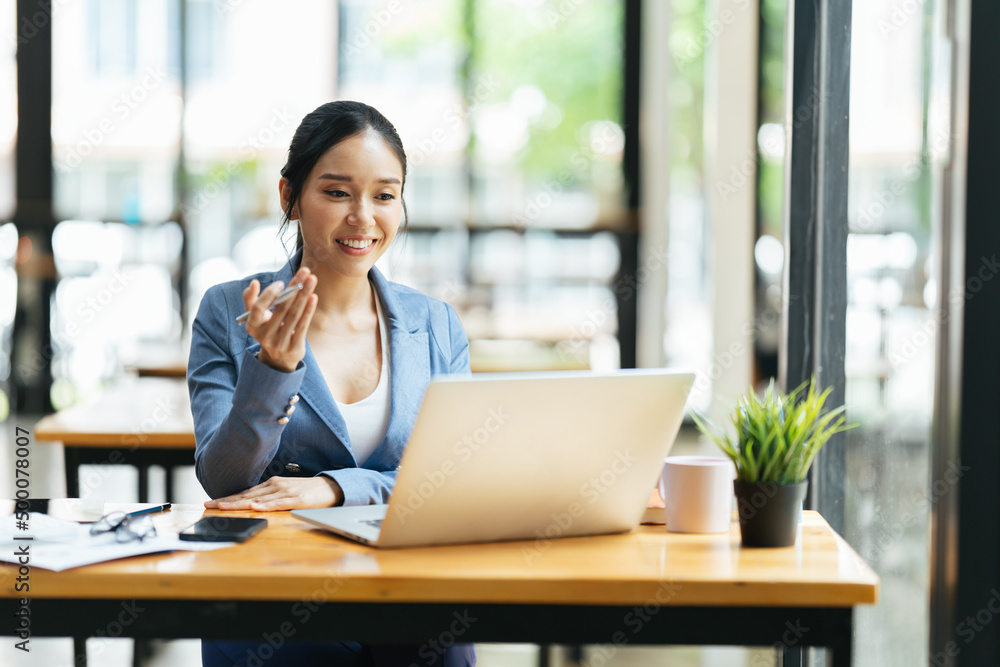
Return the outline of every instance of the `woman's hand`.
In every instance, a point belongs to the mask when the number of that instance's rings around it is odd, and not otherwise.
[[[261,293],[259,281],[254,278],[243,293],[245,309],[251,313],[246,325],[247,332],[262,346],[257,360],[275,369],[284,372],[293,372],[305,355],[307,330],[316,309],[318,298],[313,292],[318,282],[316,276],[310,274],[309,269],[302,267],[293,278],[291,284],[303,283],[303,287],[295,297],[275,307],[272,313],[269,309],[278,295],[285,287],[281,281],[274,282]]]
[[[292,477],[273,477],[262,483],[240,493],[217,499],[207,501],[203,504],[207,509],[270,511],[327,507],[343,504],[343,491],[337,482],[323,475],[308,478]]]

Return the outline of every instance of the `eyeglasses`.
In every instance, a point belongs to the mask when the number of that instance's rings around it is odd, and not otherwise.
[[[91,536],[114,532],[116,542],[123,543],[137,540],[142,541],[147,537],[155,537],[157,533],[151,517],[148,515],[132,516],[120,511],[103,516],[91,526],[90,532]]]

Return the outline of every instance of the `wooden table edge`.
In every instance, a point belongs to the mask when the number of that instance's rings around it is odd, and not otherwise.
[[[35,431],[33,435],[39,444],[61,444],[66,447],[83,447],[109,449],[124,449],[128,448],[143,449],[157,448],[162,449],[194,449],[196,444],[194,435],[188,432],[164,433],[138,433],[125,436],[121,433],[46,431]]]
[[[424,581],[408,578],[352,576],[339,582],[336,575],[282,580],[282,590],[254,587],[249,576],[221,577],[216,574],[186,574],[181,585],[169,574],[149,574],[131,582],[129,595],[136,598],[172,600],[228,600],[289,602],[320,599],[343,602],[378,603],[438,603],[621,606],[649,605],[670,606],[811,607],[852,607],[863,604],[876,604],[878,597],[878,582],[772,582],[724,580],[716,581],[631,581],[611,580],[602,582],[489,579],[482,580],[430,578]],[[120,599],[121,593],[116,586],[119,576],[114,573],[91,575],[77,585],[72,569],[59,573],[46,573],[56,581],[32,585],[31,598]],[[18,597],[12,590],[3,590],[0,597]]]
[[[431,574],[411,573],[404,576],[388,572],[351,569],[342,574],[335,561],[318,569],[314,561],[308,573],[286,573],[270,585],[261,581],[260,569],[236,572],[214,566],[200,572],[184,571],[188,552],[198,559],[198,552],[179,551],[142,556],[58,572],[42,570],[33,579],[30,597],[52,599],[121,599],[121,578],[129,580],[128,596],[137,599],[294,602],[317,597],[333,601],[369,603],[439,603],[618,606],[653,604],[668,606],[701,606],[850,608],[878,602],[879,577],[817,513],[804,513],[804,524],[822,524],[836,540],[835,552],[850,569],[829,577],[749,577],[735,573],[679,574],[672,579],[668,573],[605,578],[579,577],[552,572],[541,578],[503,570],[473,575],[434,569]],[[312,528],[293,521],[284,513],[274,518],[279,543],[288,538],[281,532],[283,524],[300,528],[288,534],[294,539],[308,540]],[[377,556],[383,552],[345,542],[331,557]],[[200,507],[176,506],[184,522],[206,513]],[[657,527],[642,527],[638,538],[659,532]],[[0,577],[10,577],[11,564],[0,566]],[[0,590],[0,597],[19,597],[13,590]],[[623,539],[627,536],[598,536],[594,539]],[[738,535],[732,531],[729,539],[738,541]],[[254,543],[258,547],[275,548],[264,543]],[[235,512],[239,516],[261,513]],[[315,561],[315,550],[307,558]]]

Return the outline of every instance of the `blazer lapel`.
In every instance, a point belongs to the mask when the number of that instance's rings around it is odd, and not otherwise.
[[[390,358],[390,417],[386,437],[365,463],[365,467],[385,470],[395,466],[409,437],[430,379],[430,364],[427,331],[420,331],[419,319],[413,317],[391,291],[391,286],[377,269],[372,268],[371,278],[381,300],[389,326]]]
[[[306,366],[306,372],[298,395],[312,408],[348,451],[353,459],[353,454],[345,421],[334,400],[324,377],[307,341],[304,362]]]

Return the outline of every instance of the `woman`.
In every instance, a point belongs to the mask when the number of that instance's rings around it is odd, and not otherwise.
[[[386,280],[373,265],[392,243],[405,211],[402,196],[406,173],[406,155],[394,127],[374,108],[357,102],[326,103],[305,117],[296,131],[278,184],[285,225],[298,220],[297,252],[282,270],[215,286],[206,293],[194,323],[188,377],[195,427],[197,476],[212,499],[204,504],[209,509],[263,511],[387,502],[394,485],[396,470],[431,375],[469,372],[468,340],[452,306]],[[471,645],[456,645],[432,664],[417,655],[418,647],[366,647],[353,642],[287,643],[269,664],[324,665],[416,664],[473,665],[476,657]],[[203,663],[209,665],[245,664],[256,643],[203,642]],[[294,298],[269,310],[285,286],[303,285]],[[251,312],[244,328],[234,321],[243,310]]]

